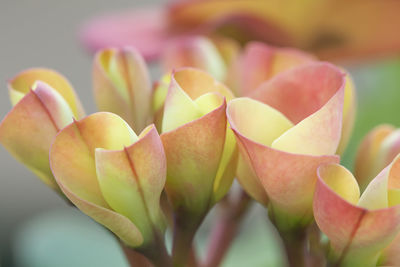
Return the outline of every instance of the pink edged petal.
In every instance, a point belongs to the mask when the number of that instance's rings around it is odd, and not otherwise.
[[[272,207],[273,218],[281,229],[285,229],[304,226],[312,220],[312,203],[316,180],[316,170],[319,165],[326,163],[335,163],[339,162],[339,157],[334,155],[317,156],[305,155],[297,155],[277,150],[253,141],[244,136],[240,131],[234,129],[238,143],[242,144],[238,147],[243,147],[242,154],[247,153],[251,161],[254,171],[261,183],[270,200]]]
[[[164,132],[161,136],[167,159],[167,176],[166,189],[170,200],[176,210],[183,210],[193,212],[194,214],[202,216],[212,204],[213,190],[214,183],[220,163],[224,147],[227,127],[225,112],[227,102],[223,101],[221,105],[215,109],[201,117],[170,131]]]
[[[328,155],[335,154],[341,138],[342,128],[342,116],[344,96],[344,87],[343,85],[328,102],[317,111],[297,124],[284,133],[272,143],[272,148],[292,153],[317,156],[322,155]]]
[[[284,48],[280,48],[269,46],[263,43],[255,42],[250,42],[245,48],[243,52],[232,65],[229,71],[227,79],[227,84],[240,96],[248,96],[264,82],[270,79],[282,71],[288,70],[299,65],[313,61],[315,58],[309,54],[303,52],[299,50]]]
[[[127,217],[139,228],[146,243],[152,240],[154,230],[162,232],[164,227],[163,220],[163,216],[160,207],[160,196],[165,184],[166,172],[166,161],[162,143],[154,126],[148,126],[141,135],[138,141],[122,150],[105,150],[100,148],[96,149],[95,155],[96,169],[99,185],[105,199],[113,210]]]
[[[280,111],[295,124],[296,124],[317,111],[329,101],[344,85],[344,75],[342,71],[336,67],[328,63],[316,62],[296,67],[278,75],[269,81],[264,83],[253,92],[249,97],[262,102]]]
[[[0,142],[14,157],[25,165],[30,169],[46,184],[56,190],[59,190],[51,172],[49,165],[49,159],[48,155],[51,143],[59,130],[68,124],[72,122],[74,116],[69,106],[62,96],[48,85],[41,82],[37,82],[34,89],[28,92],[13,108],[6,116],[0,124]]]
[[[76,118],[80,118],[84,116],[84,111],[80,102],[74,90],[71,85],[66,78],[54,70],[42,68],[31,68],[33,69],[28,69],[18,74],[8,82],[8,87],[12,104],[14,105],[26,94],[31,90],[36,81],[41,81],[47,84],[56,91],[63,97],[70,107]]]
[[[81,40],[86,47],[92,51],[94,51],[108,47],[119,47],[132,46],[138,49],[146,60],[153,60],[159,56],[165,44],[169,38],[168,24],[163,10],[155,8],[150,8],[146,9],[138,9],[107,15],[93,19],[85,24],[81,33]]]
[[[140,132],[147,124],[151,116],[151,103],[152,91],[150,77],[146,64],[141,55],[134,49],[129,47],[125,47],[120,49],[107,49],[99,51],[95,57],[93,67],[93,82],[94,94],[97,106],[100,111],[106,111],[114,113],[120,116],[129,123],[136,132]]]
[[[106,149],[115,150],[121,149],[132,144],[138,138],[125,121],[113,113],[99,112],[86,117],[79,121],[75,121],[59,132],[52,145],[50,151],[50,163],[52,171],[57,182],[64,193],[75,205],[88,215],[111,230],[130,246],[136,247],[143,243],[143,238],[136,226],[126,217],[112,211],[103,196],[96,176],[95,157],[95,149],[99,147]]]
[[[332,254],[334,260],[345,266],[376,266],[380,251],[388,245],[394,238],[396,234],[400,229],[400,205],[378,209],[370,210],[355,205],[356,199],[347,197],[344,192],[349,190],[349,178],[353,180],[356,188],[358,188],[354,178],[347,170],[347,181],[344,180],[344,167],[332,164],[321,166],[318,171],[318,177],[314,199],[314,215],[317,223],[320,228],[329,238],[333,249]],[[342,185],[338,185],[342,178]]]

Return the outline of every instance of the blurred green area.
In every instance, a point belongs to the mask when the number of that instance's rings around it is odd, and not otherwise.
[[[65,210],[53,211],[41,214],[20,226],[14,238],[13,247],[15,266],[20,267],[68,267],[72,266],[77,267],[128,266],[117,244],[112,235],[83,214],[73,208],[65,208]],[[353,134],[348,147],[342,159],[342,163],[352,170],[354,157],[358,145],[362,137],[375,126],[382,123],[389,123],[400,126],[400,57],[388,60],[344,67],[349,70],[355,81],[358,98],[358,107],[356,121]],[[284,257],[277,234],[267,219],[265,210],[258,205],[254,205],[246,218],[239,235],[231,247],[223,266],[229,267],[242,266],[272,266],[276,267],[285,266]],[[209,215],[198,234],[196,240],[200,255],[204,255],[206,248],[206,238],[213,224],[213,215]]]
[[[354,130],[347,149],[342,158],[342,164],[351,169],[353,168],[353,161],[358,146],[362,138],[376,125],[384,123],[389,123],[399,127],[400,125],[400,56],[392,59],[344,67],[349,70],[354,79],[357,91],[358,104]]]
[[[119,246],[112,234],[73,207],[67,207],[62,210],[53,210],[40,214],[23,224],[15,236],[13,244],[14,258],[14,265],[18,267],[105,267],[113,266],[118,267],[129,267]],[[269,223],[264,209],[259,205],[253,205],[246,218],[237,238],[234,242],[222,266],[226,267],[245,266],[272,266],[277,267],[284,266],[283,256],[277,233]],[[206,250],[207,236],[212,226],[214,215],[210,214],[196,236],[196,245],[199,255],[203,255]]]

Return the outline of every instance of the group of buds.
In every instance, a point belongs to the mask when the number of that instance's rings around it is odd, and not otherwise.
[[[186,266],[190,260],[191,246],[196,231],[211,208],[227,195],[235,177],[249,196],[266,207],[271,220],[281,235],[288,252],[289,264],[298,266],[314,255],[312,251],[291,254],[291,242],[306,235],[315,224],[329,239],[319,234],[313,242],[307,235],[304,248],[321,247],[323,261],[342,266],[375,266],[400,264],[400,258],[396,248],[400,246],[400,237],[395,240],[400,228],[400,160],[396,155],[400,150],[400,134],[390,126],[381,126],[368,135],[361,145],[354,176],[338,162],[351,134],[355,111],[355,90],[350,77],[344,70],[299,51],[272,47],[259,43],[249,43],[243,50],[231,40],[194,36],[173,40],[166,49],[163,58],[164,76],[152,86],[148,70],[142,57],[132,48],[100,50],[95,56],[93,71],[94,93],[99,112],[86,116],[78,98],[68,81],[55,71],[44,69],[31,69],[21,72],[9,82],[9,93],[13,107],[0,124],[0,142],[17,159],[33,171],[43,182],[68,199],[70,203],[113,232],[125,246],[145,255],[155,266]],[[172,253],[165,249],[164,234],[167,227],[172,227],[174,234]]]

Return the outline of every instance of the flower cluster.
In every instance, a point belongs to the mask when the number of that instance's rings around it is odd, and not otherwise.
[[[232,40],[219,37],[214,39],[193,36],[176,39],[170,43],[162,57],[165,75],[152,86],[148,69],[141,55],[132,48],[100,50],[95,56],[93,67],[93,89],[99,112],[86,116],[73,88],[63,76],[49,69],[29,69],[20,73],[9,82],[9,93],[13,107],[0,124],[0,142],[18,160],[28,167],[46,184],[83,212],[113,232],[125,246],[140,252],[157,266],[185,266],[189,260],[194,267],[196,260],[190,257],[191,244],[196,231],[211,208],[223,200],[230,191],[235,176],[247,195],[267,208],[269,217],[280,234],[287,250],[289,263],[295,267],[307,258],[314,258],[340,266],[370,266],[400,264],[397,248],[400,238],[395,239],[400,229],[400,182],[399,133],[392,126],[384,125],[373,130],[362,143],[356,160],[355,177],[340,164],[340,154],[344,151],[352,130],[356,105],[355,89],[349,74],[344,70],[329,63],[319,61],[304,52],[252,42],[243,49]],[[172,253],[165,248],[164,233],[169,226],[174,230]],[[309,234],[312,227],[317,229],[317,238]],[[314,246],[321,248],[316,251],[309,249]]]

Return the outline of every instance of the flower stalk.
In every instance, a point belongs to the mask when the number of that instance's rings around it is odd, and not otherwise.
[[[236,236],[248,209],[251,205],[251,199],[242,189],[238,194],[237,198],[229,198],[229,196],[221,202],[218,210],[219,214],[216,224],[213,229],[210,236],[210,241],[209,241],[206,259],[204,266],[209,267],[216,267],[220,265]]]

